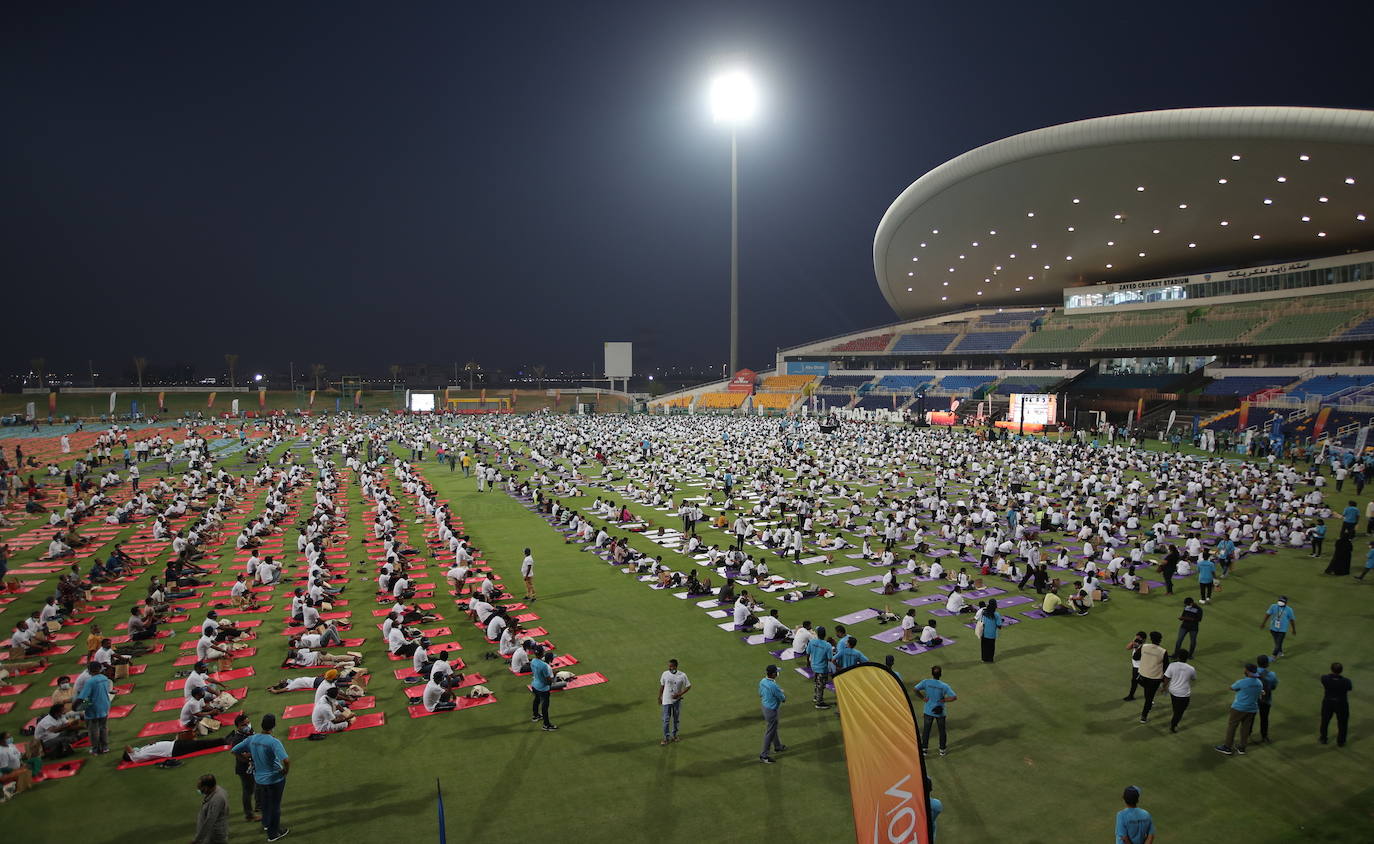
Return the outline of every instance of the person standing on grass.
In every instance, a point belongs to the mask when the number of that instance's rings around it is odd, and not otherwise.
[[[1268,731],[1270,711],[1275,691],[1279,682],[1277,675],[1269,668],[1271,659],[1266,655],[1257,656],[1258,677],[1264,686],[1264,691],[1260,698],[1258,714],[1260,736],[1256,743],[1269,743]]]
[[[989,599],[981,619],[980,628],[981,660],[985,663],[994,663],[995,653],[999,629],[1003,623],[1003,618],[997,610],[997,604],[996,599]]]
[[[1200,597],[1200,603],[1205,604],[1210,603],[1215,583],[1215,563],[1204,553],[1197,563],[1197,568]]]
[[[924,704],[923,711],[923,729],[921,743],[921,752],[924,756],[928,748],[932,725],[938,725],[939,747],[940,756],[947,756],[946,703],[957,700],[957,696],[953,689],[941,679],[942,667],[937,665],[931,668],[931,677],[923,680],[913,688]]]
[[[542,646],[536,646],[530,664],[532,680],[530,686],[533,696],[531,721],[537,722],[543,720],[542,729],[547,732],[559,729],[549,720],[549,705],[553,676],[551,668],[544,659],[546,652]]]
[[[1323,687],[1323,698],[1321,712],[1319,742],[1324,745],[1328,743],[1328,728],[1333,715],[1337,721],[1337,747],[1344,747],[1347,740],[1347,730],[1349,714],[1348,695],[1353,687],[1351,681],[1343,676],[1343,664],[1336,662],[1330,665],[1330,673],[1321,677],[1320,681]]]
[[[234,773],[240,779],[242,808],[245,820],[252,821],[261,820],[261,814],[254,808],[257,803],[257,791],[253,776],[251,762],[236,754]],[[250,718],[246,713],[241,712],[234,719],[233,730],[227,737],[225,743],[232,748],[253,734]]]
[[[1126,648],[1131,654],[1131,682],[1128,695],[1122,698],[1123,701],[1131,701],[1135,699],[1135,694],[1140,684],[1140,677],[1139,670],[1140,666],[1141,648],[1147,642],[1148,634],[1144,631],[1138,631]]]
[[[807,643],[806,650],[813,676],[814,689],[813,702],[816,709],[826,709],[830,706],[825,701],[825,690],[832,672],[835,649],[825,638],[825,627],[817,627],[815,636]]]
[[[1140,647],[1140,683],[1144,700],[1140,717],[1140,724],[1148,723],[1148,718],[1156,695],[1163,681],[1168,661],[1167,653],[1161,644],[1162,632],[1152,631],[1149,635],[1149,641]]]
[[[288,835],[289,829],[282,826],[280,816],[286,778],[290,769],[290,759],[281,742],[271,734],[276,725],[276,716],[270,712],[262,717],[260,733],[248,737],[231,748],[231,752],[241,756],[247,755],[253,764],[254,777],[258,790],[258,798],[262,811],[262,823],[268,841],[276,841]]]
[[[1140,789],[1135,786],[1128,786],[1124,791],[1122,797],[1126,807],[1117,813],[1115,821],[1115,844],[1152,844],[1155,835],[1152,818],[1149,812],[1138,807],[1140,796]]]
[[[771,764],[775,761],[770,754],[770,750],[774,752],[784,752],[787,748],[781,742],[778,735],[778,719],[780,707],[787,697],[776,681],[778,666],[770,664],[765,668],[765,677],[759,682],[758,689],[761,700],[761,709],[765,725],[765,730],[762,748],[759,758],[759,762]]]
[[[211,774],[205,774],[199,778],[197,789],[203,796],[198,815],[196,835],[191,844],[229,844],[228,828],[227,791],[218,785],[215,776]]]
[[[1191,597],[1184,598],[1184,605],[1179,618],[1180,625],[1174,651],[1179,651],[1186,635],[1190,640],[1189,654],[1195,654],[1200,622],[1203,617],[1203,612]]]
[[[108,719],[113,691],[111,681],[103,672],[103,663],[93,661],[88,666],[88,676],[76,699],[86,701],[81,713],[86,721],[91,745],[90,755],[101,755],[109,752],[108,739]]]
[[[1176,733],[1179,724],[1191,701],[1191,686],[1196,676],[1196,669],[1188,663],[1190,651],[1178,649],[1174,659],[1164,671],[1164,675],[1168,683],[1168,690],[1171,700],[1173,713],[1170,724],[1170,733]]]
[[[663,738],[660,744],[665,745],[678,740],[681,705],[681,699],[691,690],[691,684],[686,674],[680,671],[678,660],[669,659],[666,670],[660,676],[659,699],[662,711]]]
[[[533,580],[534,572],[534,560],[530,548],[524,548],[524,557],[521,566],[521,574],[524,581],[526,593],[525,596],[527,601],[534,602],[536,598]]]
[[[1283,645],[1285,639],[1289,632],[1296,636],[1295,614],[1288,602],[1288,596],[1282,595],[1266,611],[1265,620],[1260,624],[1261,629],[1268,629],[1273,639],[1274,645],[1271,655],[1275,659],[1284,656]]]
[[[1263,684],[1258,677],[1258,667],[1254,664],[1246,664],[1245,675],[1230,687],[1235,693],[1234,700],[1229,711],[1226,737],[1224,743],[1213,748],[1221,753],[1230,756],[1236,753],[1246,756],[1246,747],[1263,691]],[[1239,729],[1239,743],[1232,745],[1236,738]]]
[[[1374,568],[1374,542],[1372,542],[1366,555],[1364,568],[1361,572],[1355,579],[1359,580],[1363,580],[1370,570]],[[1371,501],[1371,506],[1374,506],[1374,501]]]

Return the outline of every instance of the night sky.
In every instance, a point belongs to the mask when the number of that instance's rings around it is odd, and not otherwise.
[[[729,134],[711,121],[705,91],[714,70],[741,62],[751,66],[763,92],[763,113],[741,133],[742,365],[764,367],[781,347],[893,320],[871,272],[872,234],[889,203],[923,172],[977,145],[1046,125],[1116,113],[1171,107],[1272,104],[1374,108],[1369,46],[1374,4],[751,3],[59,3],[33,2],[6,7],[0,73],[4,113],[0,243],[6,316],[0,361],[7,377],[43,355],[50,371],[127,370],[135,354],[157,367],[190,362],[201,376],[218,374],[227,351],[241,354],[240,373],[325,363],[331,373],[383,373],[391,363],[479,361],[486,367],[588,370],[600,365],[602,340],[636,340],[638,364],[719,368],[728,353]]]

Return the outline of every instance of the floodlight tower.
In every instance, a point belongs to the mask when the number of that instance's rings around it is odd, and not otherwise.
[[[752,78],[743,70],[735,69],[713,78],[710,88],[711,108],[715,122],[728,124],[731,132],[731,280],[730,303],[730,344],[729,373],[738,372],[738,319],[738,181],[737,126],[751,118],[756,110],[758,97]]]

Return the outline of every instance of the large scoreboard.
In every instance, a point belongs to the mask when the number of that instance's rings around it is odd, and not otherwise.
[[[1010,394],[1009,419],[1011,427],[1030,426],[1054,426],[1057,422],[1057,394]]]

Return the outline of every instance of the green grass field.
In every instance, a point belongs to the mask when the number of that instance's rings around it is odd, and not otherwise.
[[[423,471],[514,591],[523,547],[534,550],[540,599],[533,607],[560,652],[578,656],[580,671],[603,671],[611,682],[554,695],[552,713],[561,730],[546,734],[530,723],[525,682],[479,656],[487,649],[473,626],[460,621],[441,592],[439,609],[458,633],[470,669],[485,673],[499,703],[413,721],[370,618],[372,581],[358,573],[347,596],[374,676],[370,688],[388,725],[315,742],[286,742],[294,761],[282,810],[293,840],[436,840],[435,782],[442,780],[451,840],[601,840],[610,835],[629,841],[849,841],[854,837],[839,715],[809,706],[810,683],[783,663],[782,739],[791,747],[773,767],[756,763],[762,728],[755,688],[770,655],[718,629],[691,603],[648,588],[571,544],[505,492],[477,493],[474,481],[429,461]],[[1122,594],[1087,617],[1024,622],[1003,632],[996,664],[982,665],[971,631],[959,629],[957,644],[934,654],[960,699],[950,706],[950,756],[926,760],[936,793],[944,802],[939,841],[1105,842],[1125,784],[1139,785],[1158,826],[1158,841],[1368,841],[1371,823],[1374,716],[1368,707],[1374,579],[1358,584],[1322,576],[1323,562],[1287,551],[1244,559],[1209,608],[1202,630],[1193,703],[1178,735],[1167,732],[1168,697],[1161,696],[1152,724],[1138,725],[1139,703],[1122,703],[1131,671],[1124,646],[1136,629],[1161,630],[1171,645],[1181,596]],[[193,781],[207,770],[233,780],[227,754],[193,759],[180,768],[117,771],[115,754],[92,760],[75,778],[41,785],[4,807],[4,829],[16,841],[148,842],[191,839],[199,799]],[[1271,641],[1260,625],[1264,609],[1281,592],[1291,597],[1300,630],[1275,668],[1281,679],[1273,714],[1272,745],[1255,745],[1247,757],[1226,758],[1211,750],[1223,737],[1230,684]],[[1318,677],[1335,658],[1354,682],[1350,746],[1317,745]],[[257,716],[309,698],[261,691],[281,676],[281,612],[266,614],[245,710]],[[683,706],[683,742],[660,748],[657,677],[668,657],[678,658],[694,685]],[[110,723],[112,747],[132,743],[171,670],[174,646],[145,660],[151,666],[127,701],[140,704],[131,717]],[[784,623],[830,623],[834,617],[884,601],[862,588],[827,582],[839,596],[782,609]],[[11,730],[34,714],[27,707],[59,669],[49,668],[0,722]],[[349,488],[351,551],[360,560],[365,512],[356,484]],[[260,840],[258,826],[237,819],[237,782],[224,782],[231,792],[231,841]],[[934,657],[898,655],[896,667],[910,685],[926,676]],[[867,637],[880,629],[871,620],[850,628],[871,660],[893,651]],[[46,591],[34,590],[0,612],[7,625],[39,604]],[[108,623],[123,620],[129,600],[118,601]],[[631,506],[672,527],[668,514]],[[147,572],[124,595],[142,595]],[[18,554],[11,566],[36,558],[36,549]]]

